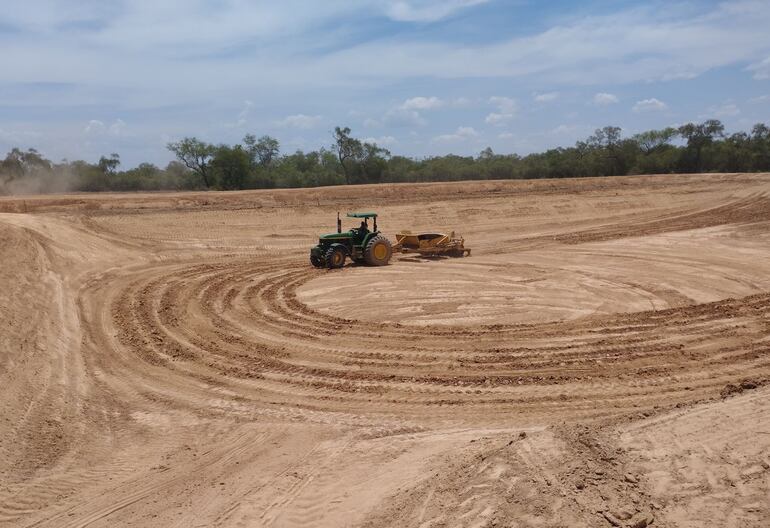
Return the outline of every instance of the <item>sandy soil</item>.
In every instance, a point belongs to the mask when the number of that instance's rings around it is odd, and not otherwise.
[[[68,527],[163,526],[326,526],[407,527],[560,526],[765,527],[770,525],[770,357],[770,174],[676,176],[350,187],[270,192],[39,196],[0,198],[0,525]],[[470,258],[425,260],[403,255],[384,268],[348,266],[340,271],[315,270],[306,255],[318,233],[333,231],[336,210],[376,209],[387,235],[402,229],[458,230],[473,250]]]

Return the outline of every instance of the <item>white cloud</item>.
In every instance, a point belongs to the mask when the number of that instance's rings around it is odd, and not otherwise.
[[[500,139],[510,139],[514,137],[514,135],[510,132],[503,132],[497,135],[497,137]]]
[[[101,120],[92,119],[88,122],[83,131],[86,135],[95,136],[102,136],[108,134],[112,136],[121,136],[126,127],[126,123],[121,119],[117,119],[108,126]]]
[[[482,44],[450,41],[436,42],[422,40],[406,41],[372,42],[334,54],[332,62],[320,61],[318,71],[337,69],[343,62],[346,72],[366,72],[366,77],[437,77],[442,78],[491,77],[531,78],[540,81],[579,84],[642,82],[694,77],[714,68],[747,62],[765,56],[770,48],[770,32],[765,30],[770,23],[770,5],[764,2],[743,2],[744,10],[731,9],[729,3],[723,2],[710,9],[696,9],[683,4],[664,11],[645,4],[607,15],[571,18],[570,22],[550,27],[537,34]]]
[[[498,96],[492,96],[489,100],[490,104],[497,106],[501,114],[514,114],[517,110],[518,106],[516,100],[508,97]]]
[[[84,129],[84,133],[89,134],[102,134],[105,130],[105,124],[99,120],[93,119],[89,121]]]
[[[450,142],[454,142],[473,139],[478,137],[479,133],[473,128],[471,127],[459,126],[454,133],[450,134],[440,135],[433,138],[433,142],[439,142],[443,143]]]
[[[512,120],[514,118],[514,114],[508,113],[491,113],[486,116],[485,121],[488,124],[495,126],[501,126]]]
[[[110,135],[117,136],[122,134],[126,127],[126,123],[121,119],[117,119],[116,121],[111,124],[108,131]]]
[[[493,96],[489,98],[489,103],[497,107],[498,111],[490,113],[486,116],[485,121],[488,124],[496,126],[500,126],[510,121],[514,118],[518,108],[516,100],[508,97],[500,96]]]
[[[373,137],[369,137],[362,140],[366,143],[375,144],[381,147],[387,147],[392,146],[398,143],[395,137],[391,136],[382,136],[377,138]]]
[[[439,108],[445,104],[442,100],[436,97],[425,97],[420,96],[408,99],[401,104],[400,108],[406,110],[427,110]]]
[[[768,101],[770,101],[770,95],[764,95],[755,97],[749,99],[748,102],[756,104],[758,103],[762,103]]]
[[[556,100],[559,96],[559,92],[548,92],[544,93],[534,94],[534,101],[539,103],[543,103],[550,102]]]
[[[399,107],[388,111],[383,118],[383,122],[387,125],[398,127],[425,126],[428,122],[417,111],[404,109]]]
[[[285,117],[285,118],[276,122],[276,125],[287,128],[309,129],[318,125],[323,120],[322,116],[318,115],[313,116],[302,114],[298,114]]]
[[[752,71],[754,79],[761,80],[770,79],[770,57],[768,57],[763,60],[752,64],[747,67],[747,70]]]
[[[614,94],[603,92],[599,92],[594,95],[593,99],[593,103],[598,106],[605,106],[618,103],[619,101],[618,97]]]
[[[385,125],[400,127],[425,126],[427,122],[420,113],[420,111],[427,111],[436,109],[446,105],[446,101],[434,96],[427,97],[421,96],[417,96],[406,100],[397,106],[387,111],[381,120],[367,119],[364,123],[365,127],[376,128]]]
[[[253,102],[249,100],[245,100],[244,103],[243,108],[239,114],[238,117],[240,119],[245,119],[249,114],[253,108],[254,107],[254,103]]]
[[[739,107],[735,104],[731,103],[727,103],[720,106],[712,107],[709,108],[707,116],[712,117],[720,118],[737,116],[740,112]]]
[[[50,0],[29,0],[6,12],[6,23],[56,38],[57,28],[86,19],[103,21],[105,27],[76,38],[62,32],[57,42],[34,40],[24,46],[16,37],[4,55],[8,79],[31,78],[42,69],[33,58],[46,57],[42,70],[59,82],[82,79],[138,82],[137,72],[152,72],[152,87],[173,81],[189,89],[196,80],[202,92],[221,79],[257,82],[247,64],[269,74],[272,82],[301,78],[306,81],[411,77],[529,77],[586,85],[602,82],[628,82],[691,77],[721,66],[751,62],[757,76],[763,76],[770,59],[757,62],[770,50],[770,9],[766,2],[721,3],[710,9],[661,9],[644,5],[605,15],[574,17],[530,36],[498,39],[493,43],[470,43],[443,37],[376,39],[340,49],[340,31],[312,31],[323,24],[347,24],[373,8],[400,20],[434,20],[475,4],[479,0],[409,1],[362,0],[354,5],[340,0],[299,4],[291,2],[227,2],[214,11],[203,9],[200,3],[129,1],[116,10],[107,3],[67,3],[65,8]],[[264,41],[281,38],[279,53],[253,51],[236,60],[216,61],[211,57],[249,41]],[[336,50],[323,54],[304,53],[309,47],[322,48]],[[195,66],[206,67],[209,74],[203,83]]]
[[[242,109],[237,116],[236,120],[231,123],[225,123],[225,127],[230,128],[237,128],[245,126],[247,122],[247,119],[252,110],[254,106],[253,102],[249,100],[245,100]]]
[[[633,111],[637,113],[655,111],[662,111],[668,108],[666,104],[656,98],[649,98],[651,99],[646,99],[636,102],[632,108]]]
[[[447,17],[462,9],[476,5],[485,3],[489,0],[445,0],[441,1],[431,0],[401,0],[393,2],[387,2],[386,12],[389,17],[397,21],[416,22],[433,22]]]

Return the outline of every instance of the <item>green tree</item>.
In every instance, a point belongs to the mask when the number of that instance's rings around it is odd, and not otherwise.
[[[634,135],[632,139],[636,142],[640,149],[645,155],[649,155],[670,144],[671,140],[678,134],[677,130],[671,127],[660,130],[651,130]]]
[[[481,151],[478,157],[479,160],[491,160],[495,158],[496,156],[494,152],[491,147],[486,147],[485,149]]]
[[[340,164],[344,174],[345,182],[348,184],[352,183],[351,177],[355,166],[364,156],[364,148],[361,141],[350,136],[351,130],[349,127],[341,128],[335,126],[334,134],[335,144],[334,146],[337,153]]]
[[[723,137],[724,133],[724,127],[719,120],[708,120],[700,124],[689,123],[679,127],[678,132],[681,137],[687,141],[687,148],[684,163],[685,170],[692,170],[696,172],[702,172],[702,155],[703,149],[717,138]]]
[[[216,148],[215,146],[201,141],[194,137],[185,137],[181,141],[167,144],[167,148],[176,155],[177,159],[190,169],[195,173],[200,176],[206,188],[211,188],[212,184],[210,173],[210,163],[214,155]]]
[[[280,144],[278,140],[266,134],[258,139],[253,135],[249,134],[244,137],[244,142],[246,149],[254,163],[258,164],[265,168],[270,167],[280,154]]]
[[[177,160],[172,160],[167,165],[163,171],[163,189],[188,189],[193,190],[201,188],[200,178],[182,163]]]
[[[616,126],[606,126],[600,129],[596,129],[595,133],[586,140],[586,145],[592,152],[597,162],[596,173],[602,175],[613,175],[623,173],[625,168],[625,160],[621,155],[622,151],[621,147],[622,141],[621,137],[622,129]]]
[[[752,129],[750,140],[750,146],[752,162],[751,166],[751,170],[758,171],[766,171],[770,170],[770,127],[762,123],[757,123]]]
[[[770,127],[769,127],[763,123],[758,123],[753,126],[752,130],[751,135],[752,140],[757,141],[767,141],[770,137]]]
[[[245,149],[249,156],[251,168],[250,180],[248,184],[249,187],[264,188],[269,188],[275,185],[273,172],[280,159],[280,145],[277,139],[267,135],[262,136],[258,140],[254,134],[247,134],[243,140]]]
[[[417,181],[417,169],[421,164],[413,159],[403,156],[393,156],[388,160],[387,179],[391,182],[396,182]]]
[[[596,129],[594,134],[587,139],[588,145],[595,148],[602,148],[611,149],[615,147],[620,143],[622,130],[620,127],[612,126],[606,126],[600,129]]]
[[[232,147],[225,145],[220,145],[215,151],[214,156],[211,162],[211,170],[216,176],[219,185],[222,189],[229,190],[233,190],[244,189],[250,170],[250,158],[248,152],[240,145],[236,145]]]
[[[343,128],[335,127],[335,143],[333,147],[337,155],[339,163],[343,171],[344,179],[347,184],[377,182],[382,182],[387,173],[387,161],[391,153],[386,149],[378,146],[374,143],[367,143],[352,137],[348,127]]]
[[[109,158],[102,155],[97,165],[102,172],[106,175],[114,176],[120,164],[120,156],[116,153],[112,153]]]
[[[110,190],[111,183],[104,170],[97,165],[91,164],[81,160],[76,160],[69,164],[70,170],[74,176],[75,182],[73,190],[89,192],[98,192]]]
[[[380,147],[373,143],[363,143],[363,156],[359,163],[359,175],[358,180],[362,183],[378,183],[382,182],[387,170],[387,160],[390,156],[390,152],[386,149]]]
[[[643,132],[628,139],[622,138],[620,128],[609,126],[598,129],[589,137],[569,148],[556,148],[525,156],[496,154],[489,147],[475,157],[451,155],[414,159],[402,156],[391,156],[388,150],[352,137],[349,128],[335,128],[335,145],[330,149],[281,155],[278,142],[268,136],[246,136],[242,145],[222,145],[215,147],[191,137],[168,145],[181,161],[172,161],[164,170],[146,162],[128,170],[120,170],[120,157],[116,154],[102,158],[95,164],[79,161],[69,161],[53,164],[34,149],[13,148],[0,162],[0,192],[51,192],[71,190],[89,191],[217,188],[236,189],[259,187],[300,187],[378,182],[454,181],[475,179],[547,178],[702,171],[742,172],[770,171],[770,127],[758,122],[750,132],[726,134],[720,121],[711,120],[700,124],[689,123],[676,130],[670,128]],[[684,138],[685,147],[672,141],[677,134]]]
[[[35,148],[29,148],[26,152],[18,148],[13,148],[6,156],[4,160],[0,161],[0,177],[2,177],[4,183],[8,183],[12,180],[22,178],[34,173],[38,175],[42,172],[50,172],[52,168],[51,162],[43,157]]]
[[[6,156],[4,160],[0,164],[0,175],[5,186],[14,180],[21,178],[25,175],[25,169],[23,161],[24,152],[17,148],[13,148]]]

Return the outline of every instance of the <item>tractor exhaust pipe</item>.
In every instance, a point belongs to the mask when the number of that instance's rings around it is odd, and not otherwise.
[[[341,223],[340,214],[338,210],[337,215],[337,232],[338,234],[341,233],[342,221]]]

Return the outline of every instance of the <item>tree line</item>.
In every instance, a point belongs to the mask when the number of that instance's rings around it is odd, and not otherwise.
[[[187,137],[167,145],[176,158],[163,169],[147,162],[129,170],[120,170],[120,156],[116,153],[103,157],[95,164],[82,161],[51,162],[35,149],[12,149],[0,163],[0,194],[79,191],[222,190],[305,187],[369,183],[449,181],[483,179],[531,179],[664,173],[725,172],[770,172],[770,128],[760,122],[748,132],[727,133],[719,120],[708,120],[701,123],[689,123],[679,127],[648,131],[624,138],[620,127],[606,126],[573,146],[520,156],[516,154],[496,154],[488,147],[475,156],[446,155],[416,159],[392,154],[386,149],[352,136],[350,128],[335,127],[332,145],[308,152],[282,153],[277,138],[247,134],[240,143],[233,145],[208,143],[194,137]]]

